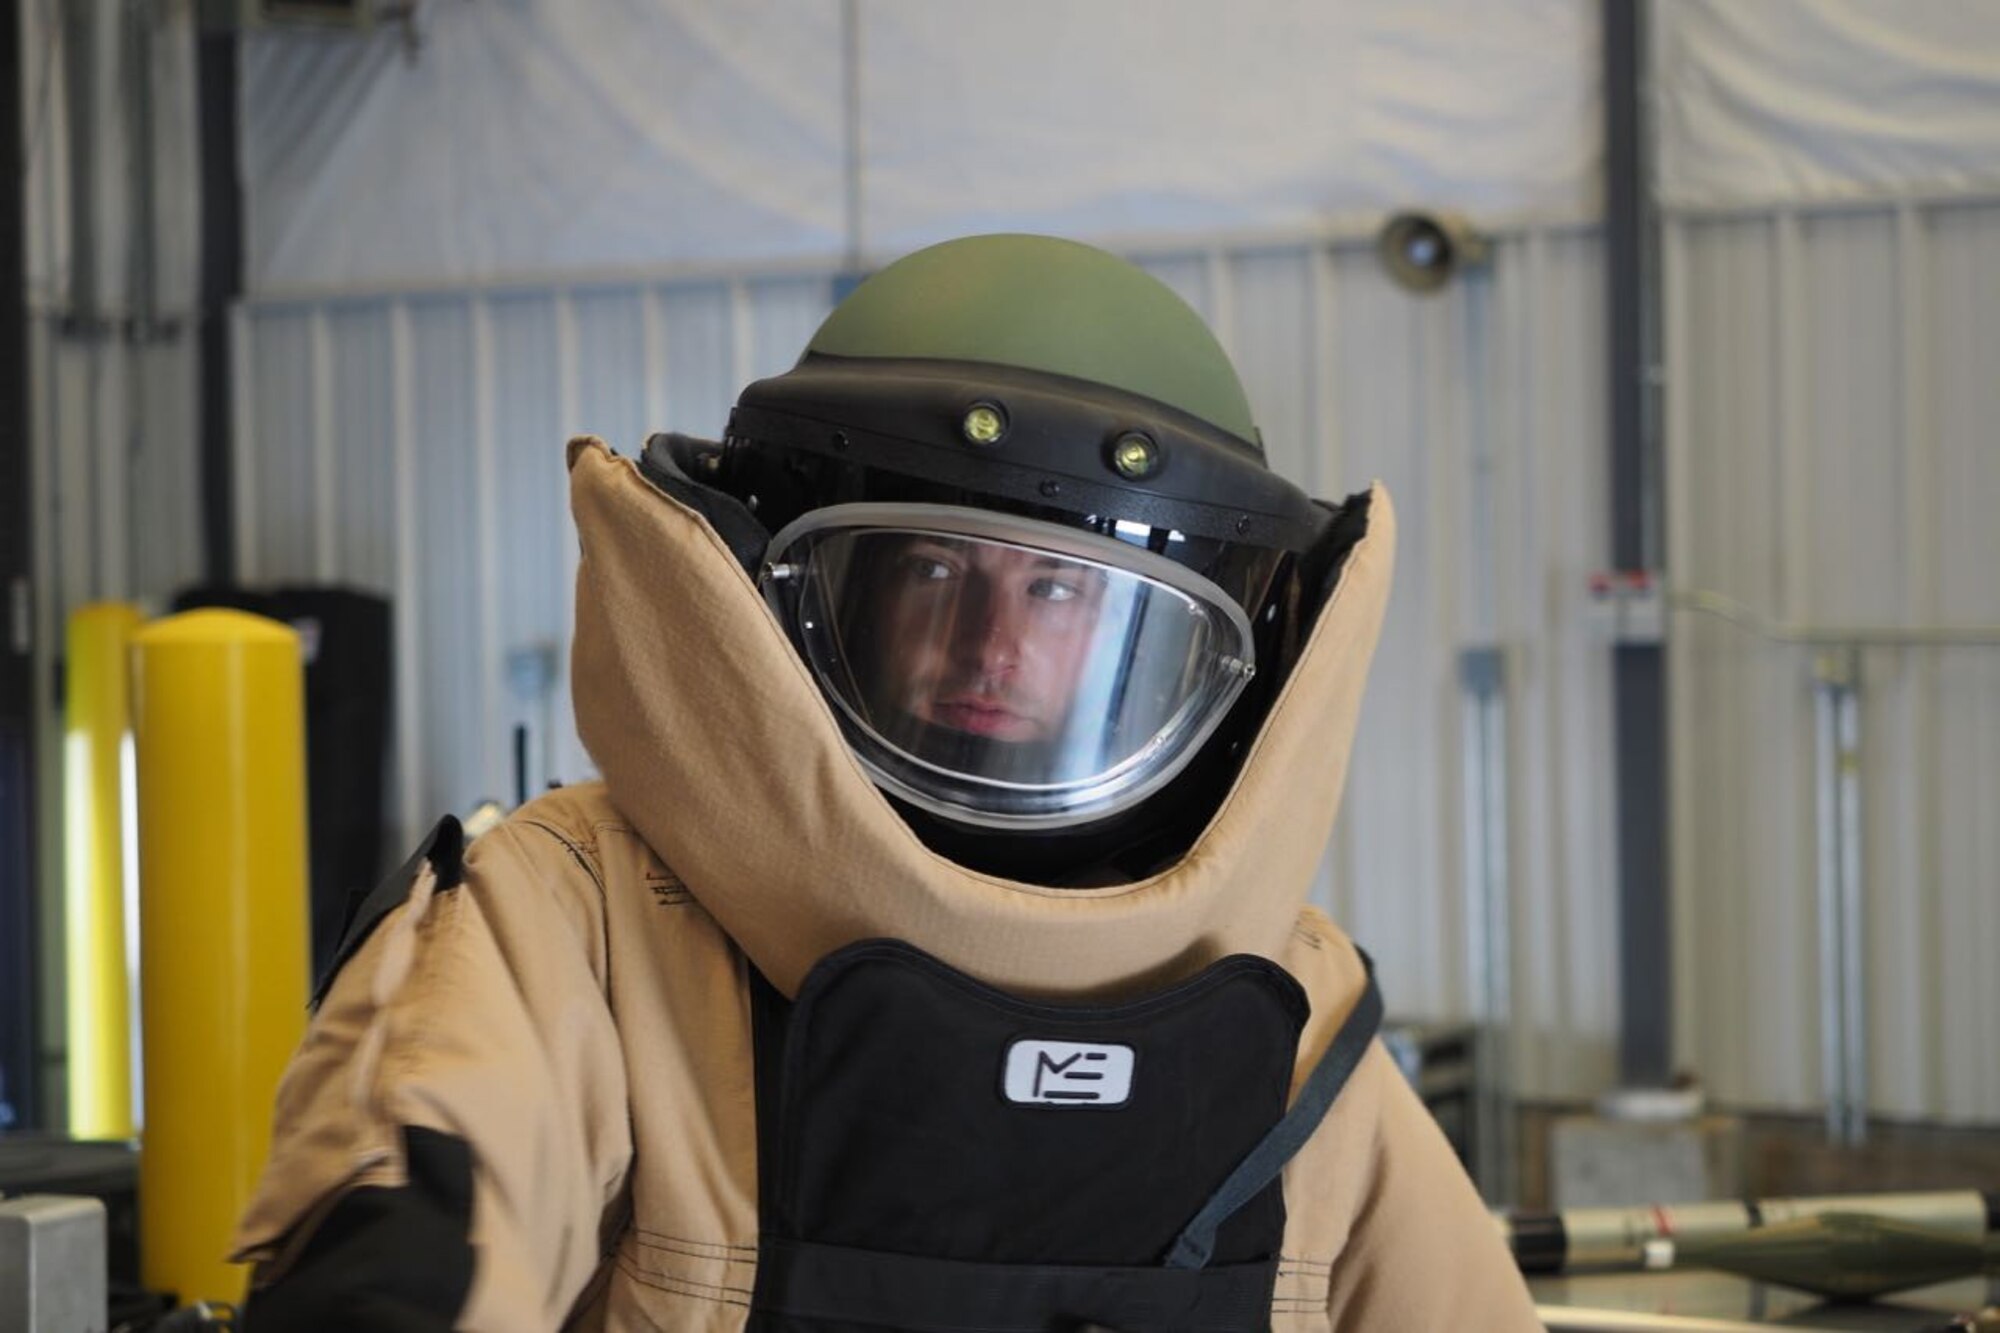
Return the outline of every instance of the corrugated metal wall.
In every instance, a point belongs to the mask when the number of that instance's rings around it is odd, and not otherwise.
[[[1670,550],[1681,601],[1700,591],[1720,592],[1784,634],[1905,631],[2000,624],[2000,335],[2000,201],[1834,207],[1742,216],[1673,214],[1664,233]],[[1816,1108],[1832,1061],[1822,1053],[1821,956],[1814,694],[1819,656],[1836,645],[1784,642],[1709,614],[1676,611],[1671,649],[1678,1052],[1730,1103]],[[1994,1122],[2000,1113],[2000,777],[2000,643],[1870,647],[1860,652],[1861,950],[1867,1100],[1878,1114]]]
[[[1616,1020],[1612,790],[1604,628],[1585,605],[1583,580],[1605,560],[1600,254],[1593,234],[1554,228],[1503,238],[1491,269],[1427,301],[1391,289],[1362,245],[1195,248],[1145,261],[1211,318],[1239,358],[1278,467],[1323,494],[1386,478],[1405,517],[1401,573],[1321,897],[1378,956],[1394,1008],[1409,1015],[1511,1014],[1515,1072],[1523,1093],[1589,1094],[1610,1077]],[[573,556],[559,455],[566,434],[589,429],[630,450],[653,426],[718,431],[737,385],[787,364],[829,301],[830,274],[748,275],[565,289],[389,295],[246,308],[237,315],[238,538],[249,578],[354,582],[397,599],[399,715],[389,841],[405,844],[435,812],[510,792],[512,725],[549,734],[532,765],[539,775],[583,774],[559,671],[545,697],[533,679],[565,646]],[[1670,575],[1681,596],[1714,590],[1780,626],[1982,626],[1999,622],[2000,199],[1669,213],[1663,252]],[[1824,1093],[1813,650],[1683,609],[1670,616],[1678,1055],[1730,1103],[1813,1109]],[[1872,646],[1860,658],[1868,1101],[1883,1114],[2000,1121],[2000,721],[2000,648]],[[57,662],[67,612],[96,597],[162,599],[200,576],[195,350],[186,324],[108,335],[66,315],[79,261],[69,209],[66,62],[54,61],[35,84],[32,241],[37,623],[46,756],[60,755]],[[103,237],[124,236],[129,152],[108,43],[90,139]],[[190,48],[160,41],[154,79],[191,143]],[[122,241],[90,260],[104,314],[124,314]],[[1499,664],[1504,711],[1473,708],[1462,666]],[[164,193],[162,254],[189,250],[189,215]],[[24,10],[31,50],[58,52],[41,5]],[[154,312],[186,315],[192,294],[168,287]],[[59,809],[46,802],[43,844],[60,845]],[[44,1014],[60,1031],[60,990],[50,985]],[[191,259],[158,268],[190,281]],[[59,953],[52,912],[42,952]]]
[[[30,480],[37,593],[32,610],[38,726],[40,884],[43,904],[62,903],[64,812],[60,798],[63,733],[61,667],[68,614],[86,602],[115,599],[160,602],[200,578],[199,479],[196,439],[198,349],[189,324],[142,343],[82,330],[44,309],[31,315],[29,330],[32,427]],[[66,1001],[60,967],[41,968],[41,1015],[46,1049],[61,1049]],[[64,957],[62,911],[39,912],[40,958]],[[58,1065],[46,1067],[50,1087],[62,1082]]]
[[[1399,579],[1321,897],[1378,956],[1395,1009],[1407,1014],[1479,1015],[1497,995],[1512,1015],[1516,1086],[1530,1095],[1588,1095],[1611,1077],[1616,1020],[1612,799],[1605,643],[1581,588],[1604,561],[1600,254],[1591,234],[1550,230],[1503,239],[1491,270],[1426,301],[1395,291],[1359,246],[1196,251],[1144,261],[1214,321],[1242,366],[1277,467],[1323,494],[1386,479],[1405,519]],[[666,281],[611,289],[444,294],[249,308],[239,316],[241,543],[255,579],[346,580],[396,596],[402,645],[391,842],[406,842],[432,815],[511,788],[510,728],[520,719],[556,739],[536,773],[583,774],[559,681],[548,699],[517,697],[508,661],[561,654],[572,557],[559,450],[569,432],[593,430],[629,450],[655,425],[716,433],[738,384],[787,364],[831,299],[828,275]],[[1674,214],[1665,233],[1670,533],[1675,588],[1714,590],[1791,626],[1985,624],[2000,621],[2000,459],[1989,423],[2000,419],[2000,204],[1960,203],[1739,216]],[[1683,609],[1671,615],[1677,1053],[1726,1102],[1814,1110],[1823,1100],[1813,712],[1815,654]],[[1868,1078],[1879,1114],[2000,1119],[2000,980],[1992,968],[2000,926],[2000,649],[1869,648],[1862,681]],[[44,643],[68,606],[93,595],[160,595],[194,578],[197,566],[190,372],[170,346],[140,356],[67,342],[37,325],[45,513],[86,517],[44,526],[45,557],[60,562],[62,604],[44,608]],[[1460,653],[1496,647],[1506,672],[1504,930],[1487,930],[1466,815],[1480,788]],[[111,421],[112,380],[144,365],[142,408]],[[1508,964],[1496,991],[1487,944]]]
[[[783,278],[607,290],[432,296],[245,311],[238,319],[237,556],[247,582],[345,582],[391,595],[396,613],[397,715],[390,841],[411,840],[439,813],[514,793],[512,728],[525,723],[533,736],[532,785],[587,776],[588,762],[573,734],[561,664],[568,637],[576,546],[568,512],[562,445],[572,433],[596,433],[633,452],[655,421],[718,432],[737,382],[787,366],[828,306],[829,279]],[[521,660],[548,662],[546,695],[516,681]]]
[[[159,596],[197,577],[201,561],[195,432],[197,351],[192,336],[175,332],[146,343],[78,334],[57,317],[38,314],[30,323],[31,379],[37,457],[32,481],[36,491],[38,562],[56,599],[41,607],[59,629],[65,610],[92,600]]]
[[[1375,953],[1396,1011],[1453,1017],[1484,1012],[1494,977],[1512,977],[1519,1081],[1528,1092],[1588,1094],[1610,1075],[1614,1024],[1612,845],[1606,655],[1590,624],[1582,589],[1603,557],[1599,244],[1588,232],[1537,231],[1502,240],[1492,269],[1427,300],[1394,289],[1364,244],[1225,249],[1149,257],[1145,263],[1208,317],[1241,365],[1276,467],[1320,494],[1387,481],[1404,517],[1399,583],[1352,769],[1347,813],[1323,875],[1322,899]],[[738,385],[789,365],[831,302],[832,275],[665,281],[602,289],[478,292],[248,307],[239,318],[238,541],[248,579],[350,581],[394,596],[400,644],[392,842],[406,842],[439,812],[512,792],[511,727],[556,719],[545,774],[571,780],[588,772],[559,683],[546,701],[515,694],[509,663],[563,654],[575,553],[560,459],[563,439],[587,430],[630,452],[652,428],[719,434]],[[1486,932],[1465,856],[1468,742],[1460,652],[1496,648],[1505,663],[1505,797],[1514,828],[1493,881],[1509,907],[1502,930]],[[1488,938],[1508,965],[1488,967]]]

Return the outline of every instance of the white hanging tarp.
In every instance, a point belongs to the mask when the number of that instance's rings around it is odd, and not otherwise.
[[[1596,6],[1586,0],[1345,0],[1242,0],[1229,4],[1120,0],[1016,0],[1008,5],[874,0],[862,4],[865,243],[890,253],[958,233],[999,229],[1045,230],[1094,237],[1306,229],[1419,203],[1454,208],[1476,217],[1575,217],[1596,212],[1601,148]]]
[[[839,247],[843,221],[844,142],[840,15],[838,0],[446,0],[421,6],[421,44],[410,50],[394,26],[368,36],[276,30],[249,35],[243,46],[242,135],[250,290],[451,283],[695,261],[827,254]]]
[[[1982,0],[1673,0],[1654,6],[1660,193],[1670,206],[1701,207],[1879,196],[1991,193],[2000,188],[2000,5]]]
[[[421,7],[422,43],[412,55],[393,26],[368,37],[272,31],[245,39],[243,133],[252,292],[447,284],[711,261],[741,263],[842,255],[854,243],[876,259],[949,234],[1012,227],[1099,238],[1309,229],[1414,203],[1451,206],[1481,218],[1594,214],[1601,141],[1594,0],[1240,0],[1224,7],[1207,0],[1028,0],[1002,5],[966,0],[436,0]],[[846,71],[851,36],[858,59],[852,141]]]

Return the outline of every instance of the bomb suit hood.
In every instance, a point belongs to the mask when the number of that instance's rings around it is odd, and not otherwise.
[[[1182,859],[1141,881],[1096,889],[1055,888],[973,873],[931,851],[911,832],[850,753],[832,711],[752,582],[705,519],[659,490],[600,441],[583,437],[568,447],[573,509],[581,542],[572,686],[580,734],[618,806],[770,981],[788,996],[819,957],[862,938],[898,937],[1000,988],[1042,997],[1111,998],[1179,980],[1233,952],[1282,959],[1336,813],[1358,710],[1392,577],[1395,518],[1385,490],[1371,490],[1366,531],[1347,556],[1338,582],[1219,810]]]

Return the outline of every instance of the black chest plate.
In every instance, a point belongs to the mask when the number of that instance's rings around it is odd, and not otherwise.
[[[1109,1007],[1038,1003],[998,992],[902,942],[869,940],[824,958],[790,1006],[760,982],[757,1026],[762,1242],[752,1330],[922,1329],[1038,1333],[1099,1327],[1127,1332],[1264,1329],[1285,1219],[1278,1181],[1264,1185],[1220,1222],[1206,1267],[1167,1267],[1176,1238],[1283,1116],[1307,1004],[1300,985],[1271,961],[1245,956],[1222,960],[1190,980],[1146,998]]]

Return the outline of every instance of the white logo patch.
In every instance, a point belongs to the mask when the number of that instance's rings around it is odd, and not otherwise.
[[[1062,1107],[1119,1106],[1129,1100],[1134,1058],[1133,1048],[1121,1045],[1023,1039],[1008,1047],[1003,1084],[1005,1096],[1013,1103]]]

